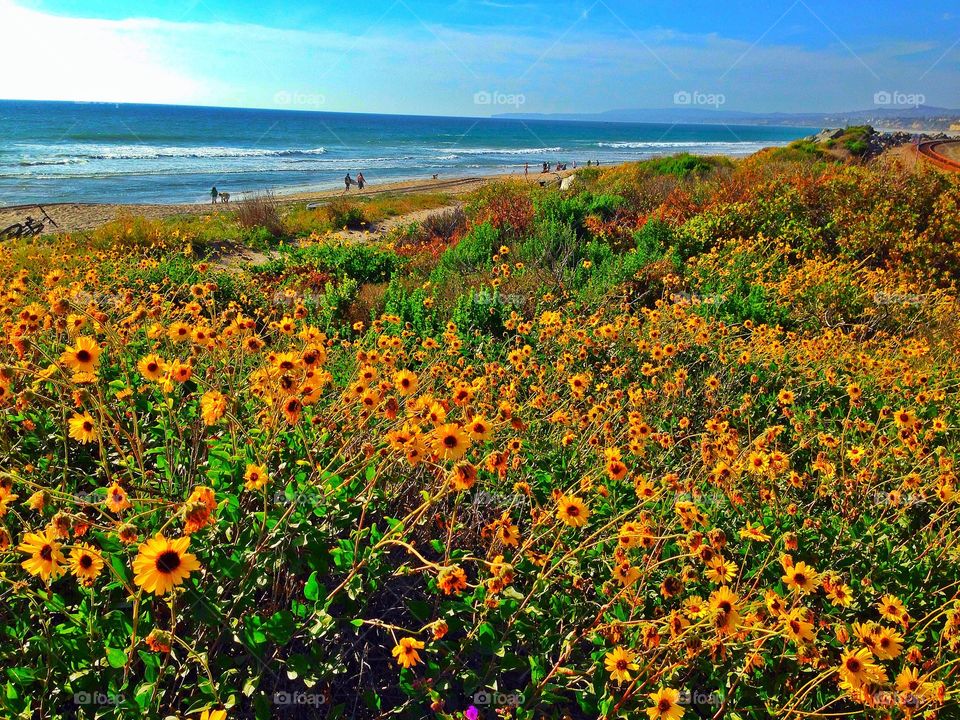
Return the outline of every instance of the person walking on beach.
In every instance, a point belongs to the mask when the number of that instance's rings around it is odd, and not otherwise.
[[[363,191],[365,184],[365,179],[362,172],[359,172],[356,180],[359,190]]]
[[[344,179],[346,191],[350,191],[351,185],[355,182],[351,176],[348,172]]]
[[[528,177],[529,173],[529,163],[526,163],[525,166],[524,170],[524,174],[525,178]]]
[[[216,187],[217,186],[213,186],[210,192],[212,200],[212,204],[216,204],[218,197],[219,193]]]

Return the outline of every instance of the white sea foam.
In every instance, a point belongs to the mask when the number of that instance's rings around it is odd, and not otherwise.
[[[637,141],[633,142],[596,142],[597,147],[617,149],[630,149],[655,150],[675,148],[705,148],[710,147],[720,149],[743,149],[760,148],[771,145],[780,144],[775,142],[737,141],[673,141],[669,142],[657,141]]]
[[[223,159],[238,158],[307,156],[323,155],[327,151],[323,147],[299,149],[242,148],[219,146],[184,147],[180,146],[117,145],[73,145],[54,148],[50,147],[42,148],[40,153],[31,153],[32,148],[27,148],[26,156],[19,161],[21,166],[65,165],[100,160],[142,160],[183,158],[190,159],[219,158]]]
[[[445,151],[459,155],[532,155],[546,153],[562,152],[565,148],[559,147],[529,148],[454,148],[444,148],[437,150],[441,152]]]

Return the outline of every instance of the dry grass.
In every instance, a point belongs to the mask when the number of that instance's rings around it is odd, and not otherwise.
[[[422,222],[421,228],[423,233],[430,238],[441,238],[448,241],[453,238],[466,227],[467,219],[463,208],[455,207],[428,217]]]
[[[275,237],[281,237],[285,231],[278,204],[274,195],[270,191],[263,193],[259,193],[243,200],[237,205],[236,216],[237,221],[241,227],[248,228],[263,227]]]

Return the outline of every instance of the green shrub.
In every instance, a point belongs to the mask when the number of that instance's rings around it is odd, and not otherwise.
[[[583,260],[568,274],[568,282],[580,300],[588,304],[595,304],[614,292],[634,294],[638,290],[647,294],[654,293],[657,298],[662,294],[662,284],[656,276],[679,271],[679,262],[671,255],[667,258],[665,248],[658,251],[644,251],[633,249],[625,253],[614,253],[606,243],[594,242],[586,245],[582,251]],[[656,272],[650,272],[655,265]]]
[[[443,283],[446,279],[455,275],[479,271],[488,270],[492,267],[492,257],[499,247],[500,239],[500,233],[489,223],[483,223],[474,227],[455,245],[447,249],[441,256],[438,264],[431,276],[432,280],[439,284]]]
[[[797,140],[784,147],[776,148],[771,151],[770,155],[771,159],[784,162],[808,162],[812,160],[820,160],[828,158],[830,156],[814,142],[806,140]],[[829,140],[823,145],[828,148],[833,147],[834,141]]]
[[[724,164],[710,158],[684,153],[673,156],[653,159],[643,162],[645,167],[655,174],[662,175],[671,175],[682,178],[694,173],[702,173],[710,170],[719,165]]]
[[[604,220],[610,220],[624,204],[624,200],[621,196],[610,194],[600,194],[593,197],[586,193],[581,196],[586,199],[588,215],[595,215]]]
[[[564,225],[571,227],[578,231],[582,228],[585,219],[589,211],[584,194],[566,197],[556,192],[551,191],[541,195],[535,199],[536,220],[542,223]]]
[[[869,146],[865,141],[857,139],[859,140],[849,140],[844,143],[844,147],[852,154],[856,156],[863,156],[867,151]]]
[[[401,326],[409,325],[412,330],[421,335],[431,335],[439,331],[442,324],[436,311],[425,306],[424,302],[427,297],[426,292],[420,287],[409,291],[398,278],[394,278],[388,286],[384,298],[384,314],[396,316]]]
[[[717,315],[729,322],[739,324],[749,320],[756,324],[763,324],[771,326],[791,326],[789,309],[778,304],[774,298],[762,286],[739,282],[716,304],[703,306],[707,308],[715,307]]]
[[[339,246],[322,246],[316,257],[322,265],[334,271],[342,273],[359,282],[384,282],[389,280],[392,275],[402,264],[401,258],[392,251],[372,245],[358,243]]]
[[[451,319],[456,325],[461,336],[467,339],[477,333],[488,336],[499,337],[504,334],[504,305],[500,303],[497,295],[486,292],[479,293],[472,291],[468,294],[460,295],[457,299],[452,312]]]
[[[639,256],[649,262],[660,259],[669,247],[673,246],[676,240],[676,235],[672,225],[662,220],[653,217],[645,223],[642,228],[634,233],[635,246]]]
[[[558,223],[573,228],[578,235],[582,235],[585,220],[589,215],[597,216],[604,220],[609,220],[624,203],[624,199],[618,195],[606,194],[595,195],[590,192],[585,192],[572,196],[564,196],[552,191],[540,195],[535,201],[536,215],[537,219],[549,223]]]
[[[524,263],[544,268],[555,274],[561,273],[576,264],[580,258],[578,250],[581,244],[572,226],[555,219],[538,222],[532,234],[520,244],[518,253],[520,258]]]
[[[287,254],[285,266],[305,264],[310,265],[318,270],[350,278],[361,283],[376,283],[389,281],[396,270],[403,264],[403,260],[394,252],[374,244],[354,243],[333,244],[321,243],[292,250]]]
[[[349,229],[359,229],[366,223],[364,212],[362,207],[353,204],[346,200],[339,199],[330,203],[325,209],[326,214],[332,230]]]
[[[339,284],[326,283],[324,295],[320,296],[315,313],[318,323],[328,331],[335,327],[342,314],[354,297],[359,287],[359,282],[347,276]]]

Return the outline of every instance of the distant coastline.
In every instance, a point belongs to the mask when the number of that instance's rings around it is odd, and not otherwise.
[[[671,108],[647,109],[618,109],[594,113],[502,113],[495,116],[499,118],[531,121],[546,120],[569,122],[648,123],[694,123],[704,125],[726,125],[735,124],[747,127],[841,127],[853,125],[868,125],[884,131],[925,132],[944,132],[960,134],[960,110],[920,105],[916,107],[879,107],[863,110],[826,113],[761,113],[727,110],[718,107],[691,107],[679,105]]]

